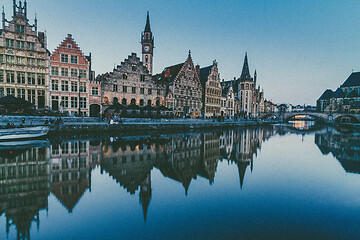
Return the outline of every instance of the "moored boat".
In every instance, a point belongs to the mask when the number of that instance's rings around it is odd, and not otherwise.
[[[44,136],[48,133],[50,128],[45,126],[40,126],[36,127],[30,127],[18,128],[4,129],[0,129],[0,141],[9,140],[27,139],[32,138],[36,138]]]

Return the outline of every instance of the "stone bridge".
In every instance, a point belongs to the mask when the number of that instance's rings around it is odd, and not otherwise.
[[[290,120],[296,116],[305,115],[313,117],[316,119],[319,119],[326,122],[340,122],[344,120],[345,119],[348,121],[360,123],[360,114],[350,113],[337,113],[317,112],[310,112],[304,111],[302,112],[288,112],[282,113],[278,112],[274,113],[262,113],[260,117],[262,118],[260,119],[265,119],[271,117],[275,117],[282,120],[286,122]]]

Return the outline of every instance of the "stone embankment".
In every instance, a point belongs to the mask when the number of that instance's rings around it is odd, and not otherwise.
[[[63,124],[52,124],[51,122],[56,120],[58,118],[54,118],[43,116],[0,116],[0,122],[1,126],[5,126],[8,123],[14,123],[16,127],[21,124],[25,126],[34,126],[45,125],[45,122],[50,122],[49,125],[51,128],[50,135],[72,135],[91,134],[100,135],[104,133],[109,134],[113,133],[126,135],[148,133],[163,133],[182,132],[201,129],[222,129],[239,127],[244,126],[257,126],[275,123],[268,121],[262,121],[240,120],[227,119],[222,122],[215,121],[211,119],[153,119],[127,118],[121,119],[122,123],[115,124],[111,124],[102,121],[98,118],[83,117],[65,117],[61,118]]]

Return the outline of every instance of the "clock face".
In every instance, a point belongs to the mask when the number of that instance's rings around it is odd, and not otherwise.
[[[149,46],[145,46],[144,49],[144,51],[148,52],[150,49],[150,47]]]

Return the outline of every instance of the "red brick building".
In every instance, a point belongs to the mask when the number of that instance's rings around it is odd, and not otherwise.
[[[91,53],[89,56],[85,56],[73,38],[71,34],[68,34],[64,41],[59,45],[51,55],[50,64],[50,82],[51,110],[58,111],[73,115],[90,116],[98,116],[100,111],[101,95],[101,87],[100,83],[95,81],[93,72],[91,70]]]

